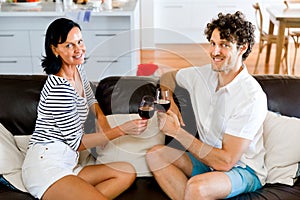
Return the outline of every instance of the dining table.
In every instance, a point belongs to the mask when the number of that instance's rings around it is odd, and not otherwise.
[[[269,34],[274,34],[274,26],[276,25],[278,29],[278,38],[276,46],[276,50],[274,68],[274,74],[279,74],[282,55],[282,51],[284,43],[285,34],[287,28],[300,28],[300,8],[290,8],[274,6],[271,6],[266,8],[266,9],[269,14],[269,31],[268,29]],[[267,55],[270,55],[270,48],[267,48]]]

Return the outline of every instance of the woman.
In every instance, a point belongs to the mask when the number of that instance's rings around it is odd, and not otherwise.
[[[51,23],[48,28],[46,33],[45,44],[46,55],[42,61],[42,65],[48,77],[41,93],[35,129],[30,141],[27,153],[22,169],[23,180],[26,187],[31,194],[40,199],[83,199],[87,200],[92,199],[110,199],[114,198],[129,187],[133,182],[135,178],[135,169],[128,163],[119,162],[102,165],[96,165],[81,167],[78,163],[78,152],[99,145],[104,146],[108,141],[126,134],[141,134],[146,128],[147,124],[147,120],[132,120],[114,128],[110,127],[106,119],[93,95],[92,91],[86,77],[83,66],[86,49],[82,37],[81,29],[78,24],[68,19],[60,18]],[[98,124],[101,129],[96,133],[84,134],[83,126],[88,113],[88,107],[97,115]]]

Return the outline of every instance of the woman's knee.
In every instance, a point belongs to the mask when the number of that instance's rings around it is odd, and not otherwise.
[[[130,163],[126,162],[115,162],[108,165],[111,167],[114,171],[115,169],[115,173],[114,173],[117,177],[118,178],[125,179],[123,180],[128,181],[132,183],[135,180],[136,176],[136,170],[134,166]]]
[[[153,156],[157,157],[158,156],[162,153],[161,152],[160,150],[164,148],[162,147],[166,147],[163,145],[156,145],[148,149],[145,156],[146,156],[146,159],[147,161],[152,159]]]
[[[151,166],[158,162],[161,162],[163,158],[163,154],[161,150],[162,148],[163,150],[164,145],[158,145],[154,146],[147,150],[145,157],[147,163],[150,168],[151,168]]]
[[[136,172],[135,168],[131,163],[127,162],[115,162],[107,164],[108,166],[114,170],[124,173],[129,174],[136,174]]]

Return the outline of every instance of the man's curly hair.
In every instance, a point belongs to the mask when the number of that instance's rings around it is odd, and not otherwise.
[[[254,36],[255,27],[253,24],[245,19],[245,15],[242,12],[238,11],[233,14],[225,14],[227,15],[220,13],[218,15],[218,19],[214,19],[209,23],[208,23],[206,28],[205,31],[206,38],[210,41],[212,34],[212,33],[216,28],[220,31],[220,35],[221,39],[224,39],[230,42],[237,42],[238,47],[244,44],[249,43],[248,48],[246,52],[244,53],[242,57],[243,61],[247,58],[251,51],[254,44],[254,42],[255,34]]]

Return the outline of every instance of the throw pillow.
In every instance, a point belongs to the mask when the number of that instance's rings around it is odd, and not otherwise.
[[[300,119],[292,117],[283,116],[270,111],[269,111],[266,118],[264,122],[264,134],[263,132],[265,149],[266,149],[265,162],[268,172],[266,183],[279,183],[289,185],[293,185],[296,180],[298,168],[298,164],[300,161],[300,147],[299,143],[300,137]]]
[[[157,115],[155,114],[152,118],[148,120],[148,126],[146,130],[140,135],[136,135],[134,136],[130,135],[126,135],[115,139],[109,142],[104,148],[98,147],[96,149],[97,155],[98,155],[96,163],[105,163],[119,161],[123,161],[131,163],[136,169],[138,177],[147,176],[152,176],[150,171],[145,160],[145,154],[148,149],[157,144],[164,144],[165,140],[165,134],[161,133],[158,127],[157,120]],[[115,114],[107,116],[107,119],[111,127],[117,126],[125,122],[130,120],[139,118],[139,114]]]
[[[17,147],[24,156],[26,155],[27,150],[30,138],[31,138],[31,135],[15,135],[14,137],[16,144]]]
[[[0,174],[2,174],[5,179],[15,187],[20,190],[25,192],[26,190],[23,184],[21,176],[21,169],[24,158],[24,156],[17,147],[13,136],[1,123],[0,126],[0,161],[1,159],[0,166]]]

